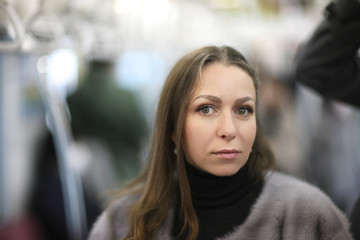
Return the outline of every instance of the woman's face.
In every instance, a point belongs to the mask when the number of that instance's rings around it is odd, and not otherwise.
[[[185,148],[189,162],[199,169],[213,174],[219,176],[230,176],[236,173],[246,163],[252,148],[256,134],[256,119],[255,115],[256,93],[252,79],[245,71],[234,65],[225,65],[221,63],[213,63],[204,68],[194,93],[191,99],[187,110],[185,122]]]

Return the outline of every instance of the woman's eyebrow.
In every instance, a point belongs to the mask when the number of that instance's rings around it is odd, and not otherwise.
[[[241,98],[235,100],[235,104],[241,104],[245,102],[250,101],[255,102],[255,99],[249,96]]]
[[[196,97],[195,97],[193,101],[196,101],[197,99],[204,98],[213,102],[220,103],[223,101],[219,98],[215,96],[211,95],[200,95]]]
[[[193,101],[196,101],[197,99],[204,98],[213,102],[218,103],[222,103],[222,100],[219,98],[215,96],[211,95],[200,95],[196,97],[195,97]],[[255,102],[255,99],[249,96],[244,97],[240,98],[239,98],[235,100],[235,104],[241,104],[245,102],[250,101]]]

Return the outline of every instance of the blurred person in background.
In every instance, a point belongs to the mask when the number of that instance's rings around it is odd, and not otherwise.
[[[276,162],[260,127],[258,119],[258,78],[256,72],[241,53],[230,47],[221,47],[209,46],[192,51],[180,59],[171,70],[163,87],[156,114],[155,127],[148,159],[148,164],[141,175],[125,188],[99,218],[90,235],[90,240],[131,239],[196,239],[201,240],[222,239],[226,240],[235,239],[351,239],[347,220],[327,196],[316,188],[294,178],[271,170]]]
[[[95,60],[90,63],[89,71],[86,75],[84,81],[76,91],[67,98],[68,105],[71,117],[71,125],[74,135],[76,148],[78,153],[74,161],[74,166],[80,175],[82,180],[86,217],[86,225],[91,226],[99,214],[103,204],[108,200],[108,194],[115,186],[136,174],[140,166],[140,151],[141,143],[145,137],[146,123],[132,92],[125,91],[116,85],[113,73],[113,63],[109,61],[101,61]],[[67,230],[63,190],[59,168],[59,163],[51,133],[48,133],[40,147],[34,177],[34,183],[32,187],[28,207],[28,211],[32,219],[37,225],[44,240],[62,240],[71,239]]]
[[[71,95],[67,99],[67,101],[71,116],[71,124],[74,135],[77,141],[84,141],[90,143],[92,147],[96,146],[108,153],[108,165],[115,172],[116,182],[128,180],[138,173],[141,163],[141,148],[147,132],[147,123],[139,104],[136,99],[134,92],[127,91],[116,84],[116,78],[114,71],[114,62],[107,60],[92,60],[89,65],[89,70],[79,88]],[[101,161],[106,162],[106,159],[98,159]]]
[[[279,74],[272,72],[263,64],[258,64],[259,73],[259,77],[261,80],[261,89],[260,100],[262,104],[259,110],[259,117],[261,121],[263,130],[266,136],[269,140],[270,145],[274,153],[276,160],[276,168],[280,171],[299,178],[302,179],[308,179],[308,168],[307,161],[303,161],[306,156],[300,143],[300,128],[296,126],[298,124],[295,112],[296,112],[296,91],[294,81],[286,74]]]
[[[329,4],[325,10],[325,17],[319,25],[309,40],[300,49],[297,58],[297,62],[296,77],[299,82],[313,89],[328,99],[335,99],[359,108],[360,106],[360,59],[358,53],[360,45],[360,1],[356,0],[337,0]],[[350,218],[352,225],[352,230],[355,238],[360,240],[360,199],[358,198],[357,202],[354,206]],[[338,139],[340,132],[332,132],[342,125],[333,125],[332,130],[326,134],[330,139]],[[360,167],[360,155],[358,149],[355,159],[355,163],[348,167],[353,168],[358,172]],[[360,119],[355,119],[358,125],[351,130],[360,137],[359,127],[360,123]],[[352,192],[356,196],[359,192],[359,174],[357,174],[356,189],[358,193]],[[343,156],[337,156],[338,165],[348,163],[343,161]],[[340,177],[344,178],[352,172],[345,173]],[[326,162],[322,166],[322,168],[327,167]],[[359,142],[357,140],[354,144],[358,146]],[[321,169],[324,173],[328,170]]]

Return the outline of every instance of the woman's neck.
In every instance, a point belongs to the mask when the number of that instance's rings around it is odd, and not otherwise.
[[[241,225],[246,219],[250,213],[251,208],[260,194],[263,186],[263,181],[255,183],[251,181],[248,172],[248,163],[232,176],[220,177],[202,171],[187,163],[185,165],[190,186],[193,204],[199,223],[199,229],[198,240],[209,240],[216,239],[229,233],[237,226]],[[183,221],[181,211],[181,200],[179,194],[177,200],[175,207],[173,235],[177,237],[181,230]],[[186,239],[186,232],[179,239]]]

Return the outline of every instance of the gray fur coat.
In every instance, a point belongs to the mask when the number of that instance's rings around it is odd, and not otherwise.
[[[243,224],[239,226],[227,235],[217,240],[275,240],[279,239],[290,240],[349,240],[353,239],[349,232],[349,224],[346,218],[325,194],[318,189],[306,183],[289,176],[279,173],[270,173],[265,179],[264,189],[253,206],[250,214]],[[128,196],[119,199],[106,211],[101,215],[91,230],[89,240],[120,240],[128,233],[128,214],[131,204],[138,198],[134,196]],[[170,211],[166,221],[154,239],[161,240],[169,240],[174,238],[171,237],[172,221],[172,211]]]

